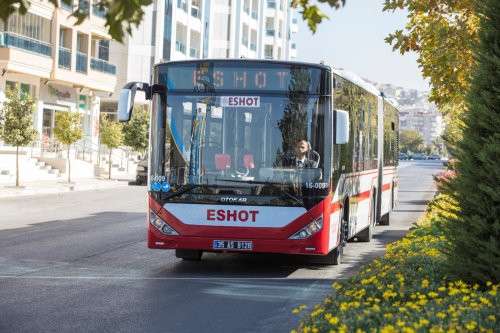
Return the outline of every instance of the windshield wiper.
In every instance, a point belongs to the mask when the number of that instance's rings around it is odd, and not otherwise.
[[[302,205],[303,204],[303,200],[289,192],[284,189],[284,185],[286,185],[286,183],[275,182],[259,181],[254,181],[250,180],[246,181],[244,180],[230,179],[215,179],[219,181],[224,181],[240,183],[254,184],[261,185],[281,185],[280,191],[283,196],[293,200],[294,201]]]
[[[162,196],[162,199],[167,200],[174,197],[181,195],[190,191],[203,185],[200,184],[186,184],[189,185],[175,192],[166,193],[165,196]]]

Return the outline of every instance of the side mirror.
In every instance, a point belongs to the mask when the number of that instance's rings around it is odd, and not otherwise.
[[[118,106],[118,120],[121,122],[127,122],[130,120],[134,104],[135,95],[137,90],[144,91],[146,95],[146,99],[151,99],[151,91],[150,87],[148,83],[140,82],[129,82],[122,88],[119,99]]]
[[[336,110],[336,127],[335,144],[344,144],[348,143],[349,139],[349,113],[346,111],[340,110]]]

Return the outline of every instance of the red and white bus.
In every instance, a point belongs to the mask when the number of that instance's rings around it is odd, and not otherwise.
[[[177,257],[187,260],[200,260],[203,252],[251,252],[297,254],[322,256],[327,264],[338,264],[347,240],[370,241],[375,224],[388,224],[390,213],[397,199],[398,111],[372,86],[355,76],[325,65],[292,62],[239,59],[176,61],[154,65],[152,84],[133,82],[127,84],[122,91],[119,104],[119,120],[130,120],[136,90],[144,91],[147,99],[152,99],[148,176],[148,247],[155,249],[175,249]]]

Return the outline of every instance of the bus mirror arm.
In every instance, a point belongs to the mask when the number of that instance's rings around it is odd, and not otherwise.
[[[118,108],[118,120],[121,122],[128,122],[131,117],[133,109],[136,91],[143,91],[147,100],[151,100],[154,93],[155,94],[160,94],[165,96],[166,92],[166,89],[164,85],[156,84],[150,85],[144,82],[129,82],[122,88],[119,99]]]

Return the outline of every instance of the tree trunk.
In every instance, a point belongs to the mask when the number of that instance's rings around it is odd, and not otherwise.
[[[111,157],[112,153],[112,149],[110,147],[109,152],[109,159],[108,163],[109,163],[108,179],[111,179],[111,174],[112,164]]]
[[[71,183],[71,173],[70,156],[70,145],[68,145],[67,152],[68,169],[68,183]]]
[[[16,146],[16,187],[17,187],[21,186],[19,184],[19,146]]]

